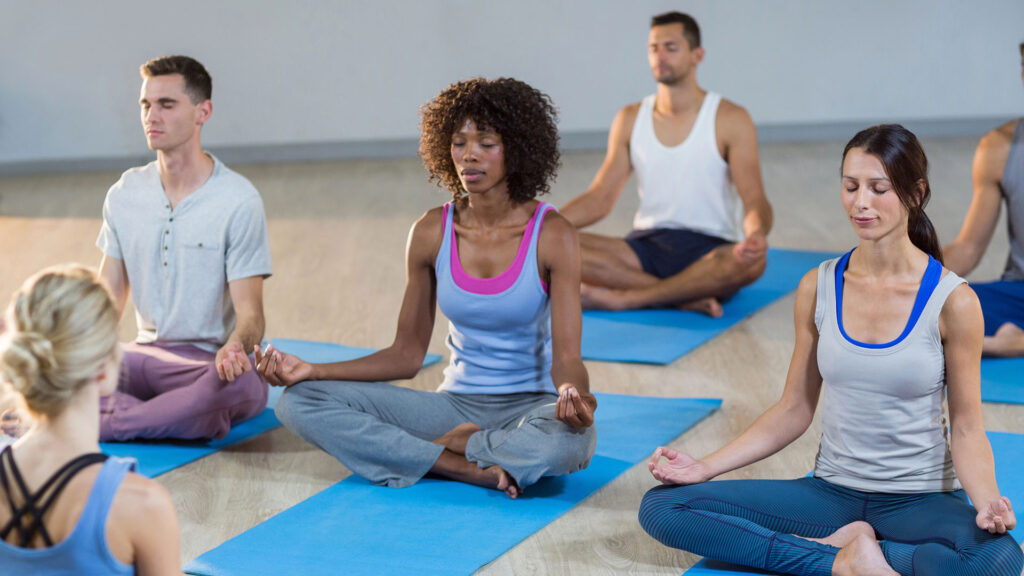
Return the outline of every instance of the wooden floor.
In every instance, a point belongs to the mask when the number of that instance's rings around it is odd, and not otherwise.
[[[391,342],[404,283],[403,254],[408,227],[424,211],[445,201],[446,195],[428,184],[418,159],[411,159],[234,166],[262,192],[267,211],[275,274],[266,285],[267,337],[294,337],[380,347]],[[655,396],[723,397],[723,408],[671,444],[699,458],[738,434],[781,393],[792,348],[792,294],[667,367],[587,362],[593,388],[598,391]],[[347,476],[346,468],[282,428],[159,477],[173,495],[182,529],[182,561],[187,561]],[[641,464],[481,570],[479,574],[650,574],[679,576],[697,557],[661,546],[641,531],[635,515],[642,494],[655,483]],[[97,265],[101,255],[94,245],[103,198],[118,173],[0,177],[0,295],[8,295],[29,275],[44,265],[72,261]],[[766,189],[775,209],[775,227],[768,241],[778,247],[840,251],[850,248],[856,240],[839,204],[839,163],[843,142],[763,145],[761,152]],[[976,138],[925,141],[932,164],[933,201],[928,210],[944,243],[953,240],[970,200],[970,165]],[[792,478],[812,469],[821,427],[816,422],[802,438],[774,457],[729,475],[734,478]],[[567,153],[550,201],[558,205],[584,190],[601,162],[602,152]],[[1024,433],[1024,406],[984,405],[987,429]],[[627,230],[636,204],[635,185],[630,183],[613,215],[594,231],[620,234]],[[996,278],[1005,260],[1007,242],[1002,226],[973,280]],[[443,361],[401,385],[426,390],[434,389],[441,379]],[[443,342],[447,321],[439,316],[429,351],[446,354]],[[128,313],[122,324],[122,339],[134,337],[134,318]]]

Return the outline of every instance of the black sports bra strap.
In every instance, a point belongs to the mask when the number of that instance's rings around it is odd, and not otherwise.
[[[47,547],[54,546],[53,541],[41,520],[66,486],[81,470],[94,464],[105,462],[108,458],[105,454],[95,453],[85,454],[77,457],[68,462],[48,478],[41,488],[33,494],[28,488],[13,459],[13,453],[9,447],[0,454],[0,480],[6,493],[12,514],[11,520],[0,530],[0,539],[6,540],[12,529],[17,528],[21,547],[28,547],[34,535],[40,535]],[[15,506],[6,473],[8,467],[25,501],[21,507]],[[26,516],[30,516],[32,520],[26,524]]]

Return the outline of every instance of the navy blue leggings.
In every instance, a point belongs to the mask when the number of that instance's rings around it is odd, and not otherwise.
[[[852,521],[866,521],[875,529],[884,555],[892,568],[904,576],[1020,576],[1024,559],[1020,547],[1009,534],[993,535],[976,527],[974,510],[963,491],[910,494],[867,493],[844,488],[817,478],[804,478],[793,480],[739,480],[710,482],[688,486],[656,486],[645,495],[638,516],[643,529],[663,544],[717,560],[783,573],[812,576],[830,576],[837,548],[797,537],[823,538]]]

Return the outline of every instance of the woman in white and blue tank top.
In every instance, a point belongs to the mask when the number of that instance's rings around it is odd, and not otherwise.
[[[132,473],[133,462],[99,454],[99,397],[110,394],[117,386],[120,350],[117,340],[118,318],[106,288],[91,270],[75,266],[49,268],[32,277],[16,294],[7,310],[5,333],[0,338],[0,380],[17,394],[21,409],[31,415],[32,427],[12,445],[0,451],[0,573],[57,576],[180,575],[178,529],[174,509],[167,492],[155,482]]]
[[[799,285],[795,308],[796,344],[783,396],[737,439],[700,461],[663,446],[654,453],[649,466],[653,476],[663,483],[646,494],[639,513],[643,529],[665,544],[713,558],[782,573],[806,575],[863,574],[1019,576],[1024,559],[1017,543],[1007,532],[1016,522],[1010,501],[998,493],[991,450],[982,424],[979,371],[983,333],[979,300],[961,278],[943,268],[937,237],[923,209],[929,197],[926,156],[915,136],[900,125],[882,125],[861,131],[845,146],[842,169],[842,204],[860,241],[856,249],[809,272]],[[822,399],[822,436],[813,476],[794,480],[746,480],[707,482],[716,476],[770,456],[800,436],[811,423],[820,395]],[[950,432],[948,436],[942,401],[948,397]]]
[[[275,411],[285,425],[308,441],[333,455],[353,472],[375,483],[396,487],[412,485],[428,472],[506,492],[512,498],[542,477],[575,472],[587,466],[595,448],[593,415],[596,405],[580,355],[579,253],[575,229],[550,206],[534,199],[547,191],[559,161],[554,107],[547,96],[519,81],[475,79],[450,85],[422,109],[421,155],[432,180],[452,191],[453,201],[424,214],[411,229],[407,254],[407,284],[394,344],[375,354],[353,361],[315,365],[270,348],[258,357],[258,369],[271,384],[288,386]],[[450,362],[438,392],[415,391],[381,382],[414,376],[421,367],[433,327],[436,302],[449,321]]]

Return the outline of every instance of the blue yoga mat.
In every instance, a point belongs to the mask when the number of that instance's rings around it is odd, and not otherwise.
[[[1021,509],[1024,502],[1024,461],[1021,457],[1024,452],[1024,434],[1017,434],[997,432],[987,432],[993,451],[996,467],[997,482],[1002,495],[1009,498],[1016,511]],[[703,559],[684,573],[687,576],[718,576],[774,574],[776,573],[738,566],[724,562]],[[1019,525],[1024,519],[1018,514],[1018,527],[1010,533],[1019,544],[1024,544],[1024,527]]]
[[[103,453],[113,456],[134,458],[137,462],[136,472],[148,477],[154,477],[206,456],[224,448],[238,443],[275,428],[281,425],[271,409],[267,409],[254,418],[233,427],[225,437],[219,440],[207,442],[171,441],[104,442],[99,444]]]
[[[517,501],[500,492],[450,481],[426,479],[409,488],[395,489],[373,486],[355,475],[275,516],[192,561],[185,567],[188,573],[208,576],[345,574],[349,576],[399,574],[435,575],[470,574],[572,508],[637,462],[646,459],[657,445],[666,444],[721,406],[718,399],[657,398],[599,394],[597,451],[588,468],[572,475],[546,479],[528,488]]]
[[[658,364],[668,364],[731,327],[760,309],[796,289],[803,275],[825,260],[839,255],[830,253],[777,249],[769,249],[766,270],[760,279],[741,290],[723,305],[724,315],[718,319],[694,312],[666,309],[656,309],[615,312],[601,311],[585,311],[583,315],[582,342],[582,354],[585,359],[607,361]]]
[[[233,427],[224,439],[208,442],[170,441],[109,442],[101,443],[101,450],[108,455],[137,459],[137,472],[148,477],[154,477],[232,445],[241,442],[278,427],[280,423],[274,415],[273,408],[284,389],[271,386],[268,396],[268,408],[256,417]],[[304,359],[314,362],[332,362],[353,359],[373,353],[374,349],[351,347],[335,344],[299,340],[276,339],[269,341],[283,351],[299,355]],[[431,354],[424,359],[424,367],[440,361],[440,356]]]
[[[986,402],[1024,404],[1024,358],[984,358],[981,363],[981,390],[982,400]]]

